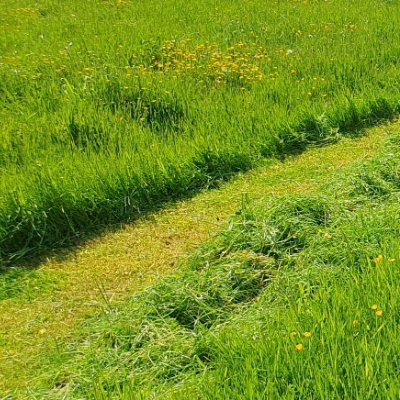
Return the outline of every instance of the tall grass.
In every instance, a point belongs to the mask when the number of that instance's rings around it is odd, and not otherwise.
[[[397,115],[399,110],[399,33],[397,23],[400,12],[396,2],[374,0],[345,2],[340,0],[303,2],[293,1],[254,2],[206,0],[195,4],[174,0],[139,3],[125,0],[54,3],[15,0],[0,6],[0,21],[3,31],[0,41],[0,90],[2,126],[0,130],[0,261],[5,263],[63,243],[106,225],[128,219],[143,211],[201,188],[212,186],[236,172],[250,168],[262,158],[300,151],[307,146],[335,141],[343,134]]]

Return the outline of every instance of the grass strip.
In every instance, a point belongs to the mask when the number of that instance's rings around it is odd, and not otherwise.
[[[229,228],[214,240],[206,244],[187,261],[180,272],[136,295],[122,307],[106,307],[102,318],[96,317],[84,329],[85,342],[77,350],[71,364],[56,378],[64,382],[60,393],[97,398],[161,396],[169,395],[179,399],[197,395],[207,398],[264,398],[268,396],[296,398],[324,397],[343,398],[396,398],[399,392],[397,381],[397,358],[398,342],[393,334],[398,329],[395,301],[400,295],[396,285],[399,223],[393,216],[399,214],[398,200],[397,169],[400,164],[397,138],[392,139],[375,158],[356,167],[349,175],[360,184],[357,194],[343,196],[337,190],[346,176],[337,176],[327,187],[323,196],[285,196],[253,206],[246,206],[232,219]],[[372,191],[362,182],[370,182],[372,175],[381,177],[375,188],[392,186],[390,191]]]
[[[103,295],[112,305],[124,298],[126,294],[139,289],[175,270],[175,263],[199,244],[224,227],[226,219],[240,207],[246,195],[254,199],[289,193],[317,193],[320,185],[331,175],[358,160],[369,158],[376,150],[385,134],[396,131],[397,125],[380,127],[369,131],[367,135],[355,140],[345,140],[329,147],[310,149],[301,155],[254,170],[239,176],[218,190],[208,191],[165,210],[135,224],[126,226],[120,231],[113,231],[84,246],[72,255],[58,254],[35,271],[11,270],[2,276],[6,290],[2,292],[6,300],[1,302],[2,350],[1,372],[3,376],[1,390],[5,393],[18,393],[22,397],[26,395],[26,387],[31,393],[34,388],[47,388],[53,385],[54,368],[51,361],[45,356],[55,348],[66,349],[68,343],[74,335],[75,326],[97,310],[104,303]],[[57,355],[56,360],[62,360],[63,356]]]

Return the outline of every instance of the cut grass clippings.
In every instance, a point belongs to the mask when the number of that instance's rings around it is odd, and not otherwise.
[[[397,173],[400,162],[397,137],[390,139],[372,160],[361,163],[346,172],[361,189],[344,197],[337,190],[346,174],[338,174],[329,180],[322,195],[287,195],[244,206],[231,220],[227,229],[205,244],[182,264],[180,271],[147,288],[119,306],[106,308],[102,314],[86,322],[83,332],[85,340],[71,345],[74,350],[71,362],[66,361],[60,378],[67,383],[61,392],[71,396],[95,398],[142,398],[148,396],[163,398],[166,393],[177,398],[282,398],[398,398],[400,390],[397,377],[400,366],[398,358],[399,344],[397,339],[400,290],[397,283],[400,276],[397,271],[400,227],[398,197],[400,187]],[[374,183],[375,191],[363,184],[378,176],[382,179]],[[381,188],[392,188],[382,193]]]
[[[69,351],[65,344],[73,339],[74,326],[104,305],[103,295],[111,305],[126,295],[127,291],[132,291],[154,280],[159,276],[174,269],[174,264],[188,251],[224,226],[223,221],[242,205],[244,192],[254,199],[288,193],[315,193],[328,177],[358,160],[369,158],[376,150],[384,133],[396,131],[396,125],[371,130],[367,136],[357,140],[346,140],[330,147],[312,149],[301,155],[267,167],[260,168],[238,177],[218,190],[204,193],[156,215],[149,220],[140,222],[119,232],[108,234],[79,250],[64,261],[54,259],[43,265],[37,272],[44,271],[54,277],[58,277],[61,270],[63,277],[54,291],[44,295],[26,293],[25,289],[0,303],[3,332],[3,356],[1,372],[5,378],[2,382],[7,384],[2,390],[24,393],[24,387],[43,389],[51,387],[57,379],[58,373]],[[53,361],[46,356],[56,344],[61,350],[58,367],[54,370]]]

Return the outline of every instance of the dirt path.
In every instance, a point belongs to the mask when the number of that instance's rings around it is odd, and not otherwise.
[[[0,301],[0,394],[18,390],[20,394],[25,388],[45,385],[47,380],[51,380],[51,371],[47,372],[40,355],[57,343],[62,346],[73,333],[75,326],[104,303],[104,296],[113,302],[142,287],[158,277],[174,271],[178,261],[211,235],[217,233],[224,225],[228,217],[239,208],[244,194],[248,194],[252,199],[286,193],[314,193],[328,176],[356,161],[370,157],[381,143],[386,132],[400,128],[399,123],[370,130],[367,135],[357,140],[346,140],[329,147],[311,149],[299,156],[288,159],[284,162],[262,167],[236,177],[220,189],[201,193],[189,200],[181,202],[132,225],[128,225],[117,232],[106,234],[78,249],[63,260],[50,260],[39,267],[17,295],[6,300]]]

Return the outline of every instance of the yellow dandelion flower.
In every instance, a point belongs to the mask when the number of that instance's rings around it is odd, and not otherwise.
[[[300,343],[295,346],[295,347],[297,351],[302,351],[304,348],[303,344]]]
[[[381,255],[377,255],[379,256],[375,258],[374,259],[375,264],[380,264],[378,263],[382,262],[383,258],[383,255],[379,254]]]
[[[376,316],[382,316],[383,312],[382,310],[378,310],[375,312]]]
[[[307,332],[309,331],[305,332],[304,331],[303,336],[307,338],[311,337],[311,332]]]
[[[389,257],[388,262],[392,263],[396,261],[396,259],[394,258],[390,258]]]
[[[378,309],[378,305],[377,304],[373,304],[370,308],[372,309],[370,310],[377,310]]]

